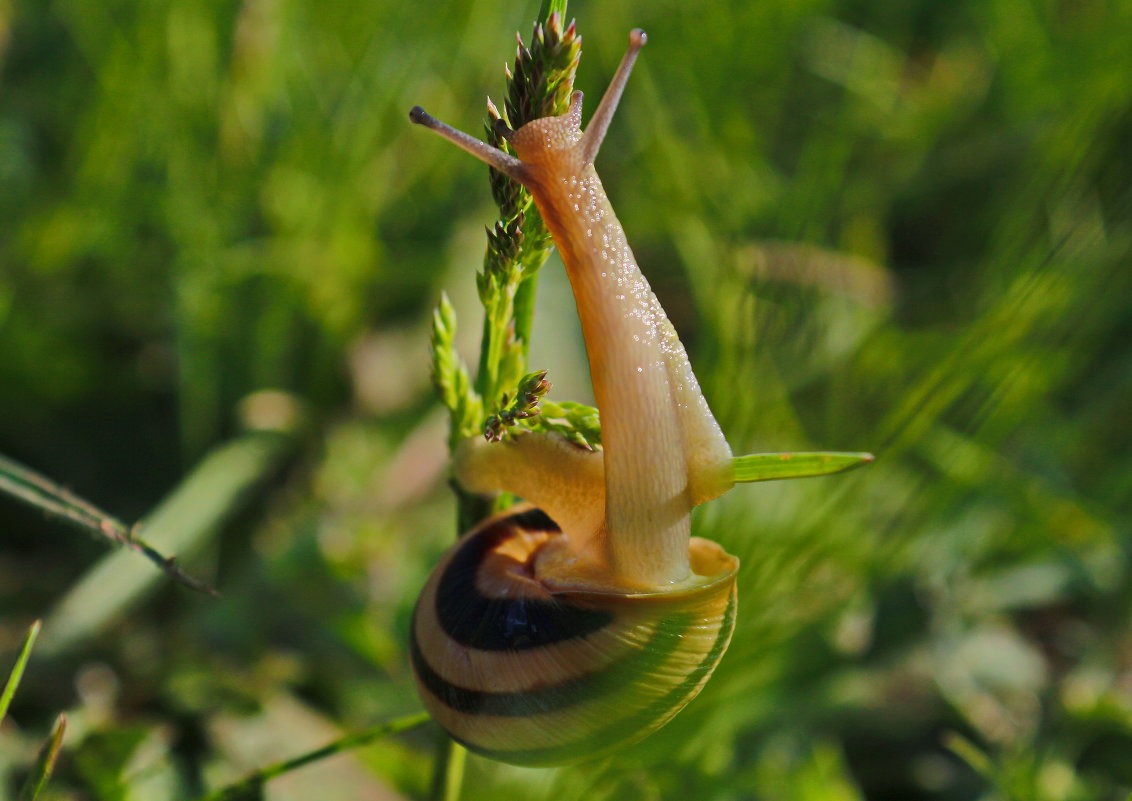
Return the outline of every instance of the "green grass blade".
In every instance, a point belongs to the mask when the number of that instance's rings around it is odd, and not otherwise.
[[[313,751],[262,768],[234,783],[226,786],[204,796],[198,801],[234,801],[251,797],[269,780],[317,761],[373,742],[378,739],[412,729],[428,721],[431,717],[423,711],[385,722],[369,729],[346,736]]]
[[[31,625],[15,664],[11,672],[2,694],[0,694],[0,722],[2,722],[21,679],[32,649],[41,628],[41,621],[37,620]]]
[[[46,785],[54,768],[62,744],[66,726],[66,718],[65,714],[60,714],[57,718],[51,734],[40,749],[31,772],[17,796],[17,801],[35,801]]]
[[[801,453],[766,453],[752,454],[733,458],[732,463],[735,483],[739,483],[821,476],[839,473],[873,462],[873,454],[860,452],[805,452]]]

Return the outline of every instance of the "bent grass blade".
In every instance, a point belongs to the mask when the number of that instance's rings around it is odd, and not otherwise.
[[[132,527],[115,518],[79,496],[39,473],[7,457],[0,455],[0,493],[6,494],[97,536],[105,537],[117,546],[123,546],[140,553],[173,579],[195,590],[216,596],[216,590],[183,572],[177,565],[174,557],[167,557],[137,535],[136,526]]]

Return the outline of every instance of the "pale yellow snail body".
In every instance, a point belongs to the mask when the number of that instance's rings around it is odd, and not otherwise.
[[[528,503],[479,525],[448,551],[426,584],[414,615],[411,646],[414,671],[425,706],[453,737],[475,751],[515,764],[554,764],[594,756],[639,739],[665,723],[699,692],[726,648],[735,620],[737,560],[712,542],[690,536],[690,511],[732,487],[731,451],[700,390],[681,342],[638,266],[592,165],[646,35],[635,29],[619,69],[586,130],[581,132],[581,93],[575,93],[568,114],[531,121],[508,137],[517,159],[449,127],[414,107],[410,115],[529,189],[564,261],[580,316],[602,428],[603,451],[586,452],[551,434],[526,433],[504,443],[466,442],[456,456],[455,478],[472,492],[510,491]]]

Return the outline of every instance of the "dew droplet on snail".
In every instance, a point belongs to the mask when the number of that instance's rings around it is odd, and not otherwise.
[[[412,622],[411,659],[420,695],[435,720],[470,750],[506,762],[527,765],[558,764],[596,756],[636,741],[661,727],[698,694],[724,653],[735,625],[737,560],[714,542],[691,536],[691,509],[733,487],[732,452],[702,393],[680,339],[641,272],[593,165],[646,34],[633,30],[625,56],[585,130],[581,130],[582,92],[575,92],[565,115],[532,120],[507,136],[514,157],[446,125],[415,106],[409,116],[529,189],[563,259],[579,313],[602,430],[602,451],[585,451],[550,433],[527,432],[497,444],[472,439],[461,444],[454,456],[454,477],[469,493],[509,492],[526,503],[487,520],[463,536],[442,559],[423,588]]]

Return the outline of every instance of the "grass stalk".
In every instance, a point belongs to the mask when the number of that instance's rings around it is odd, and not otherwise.
[[[91,503],[37,472],[7,457],[0,455],[0,492],[57,517],[96,536],[104,537],[116,545],[128,548],[142,555],[176,581],[194,590],[216,596],[216,591],[205,583],[187,574],[178,567],[175,557],[168,557],[137,535],[137,526],[130,526],[110,515]]]
[[[315,762],[371,743],[379,739],[413,729],[429,720],[429,715],[423,711],[382,723],[369,729],[345,736],[315,750],[263,767],[240,780],[201,797],[197,801],[231,801],[255,797],[254,793],[270,780]]]

